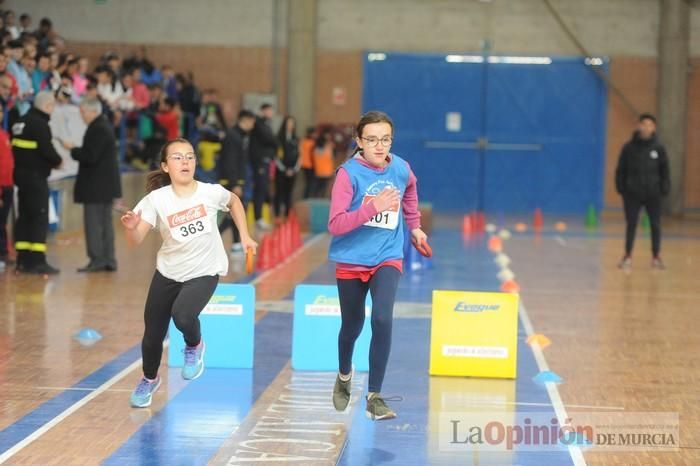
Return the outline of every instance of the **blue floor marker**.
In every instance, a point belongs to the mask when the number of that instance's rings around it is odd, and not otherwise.
[[[558,384],[562,383],[563,379],[555,373],[551,371],[542,371],[536,375],[533,379],[536,383],[540,384],[544,384],[548,382],[552,382]]]

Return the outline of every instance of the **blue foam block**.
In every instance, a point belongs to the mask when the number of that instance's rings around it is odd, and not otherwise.
[[[255,287],[247,284],[219,284],[208,304],[199,317],[202,335],[206,345],[204,359],[205,367],[218,368],[253,368],[254,341]],[[183,352],[185,345],[181,332],[176,328],[171,320],[169,328],[170,341],[168,355],[168,367],[181,367],[183,363]]]
[[[341,321],[337,287],[328,285],[298,285],[295,290],[294,299],[293,331],[292,340],[292,369],[299,370],[338,371],[338,335],[341,325]],[[369,371],[369,345],[371,336],[370,319],[368,313],[371,308],[371,300],[368,293],[366,304],[366,316],[362,331],[355,344],[353,358],[353,363],[356,371]]]

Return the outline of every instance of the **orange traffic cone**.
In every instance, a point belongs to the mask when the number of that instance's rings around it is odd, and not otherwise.
[[[534,214],[533,223],[533,227],[535,230],[539,230],[542,228],[543,224],[543,217],[542,212],[540,208],[536,208]]]
[[[258,252],[257,267],[260,270],[266,270],[270,268],[272,264],[270,259],[271,246],[270,239],[270,235],[264,235],[262,238],[259,250]]]
[[[520,289],[519,285],[513,280],[508,280],[503,282],[501,286],[501,290],[502,292],[511,293],[517,293],[521,290]]]
[[[281,258],[281,254],[280,241],[281,240],[280,233],[280,228],[275,228],[271,235],[271,252],[270,257],[271,263],[271,267],[273,267],[280,262]]]
[[[290,221],[286,221],[282,226],[281,231],[282,229],[282,244],[283,258],[287,258],[294,250],[292,243],[292,233]]]
[[[491,236],[489,239],[488,243],[488,247],[491,252],[498,253],[502,252],[502,241],[500,237],[496,236]]]
[[[476,213],[477,225],[477,231],[480,232],[485,232],[486,220],[484,212],[480,211]]]
[[[296,250],[302,246],[302,241],[301,237],[300,228],[296,215],[290,216],[292,236],[292,244],[293,250]]]
[[[464,215],[463,220],[462,230],[463,234],[469,234],[472,232],[473,226],[471,216],[471,214],[466,214],[468,215]]]

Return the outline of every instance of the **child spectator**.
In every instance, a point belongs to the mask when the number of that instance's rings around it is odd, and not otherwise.
[[[176,101],[178,100],[178,93],[177,84],[174,71],[171,66],[167,65],[163,65],[161,69],[162,83],[161,81],[162,88],[165,92],[166,96]]]
[[[166,97],[161,100],[158,111],[155,116],[155,120],[159,126],[165,129],[165,140],[173,140],[180,137],[180,114],[177,108],[176,103],[173,99]]]
[[[316,142],[313,159],[315,174],[315,190],[314,197],[325,197],[326,195],[328,184],[334,173],[334,144],[331,131],[327,129],[322,131]]]
[[[26,13],[24,13],[20,15],[19,20],[19,26],[20,34],[25,33],[32,33],[31,29],[31,25],[32,19],[30,15]]]

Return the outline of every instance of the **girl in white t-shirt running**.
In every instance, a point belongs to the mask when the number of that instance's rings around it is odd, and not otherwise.
[[[133,247],[139,245],[150,230],[158,228],[163,240],[162,246],[158,252],[156,269],[149,290],[144,313],[145,330],[142,342],[143,376],[130,397],[132,407],[150,407],[153,393],[160,387],[161,379],[158,370],[163,350],[163,341],[167,333],[170,319],[183,334],[186,345],[184,352],[183,378],[190,380],[199,377],[204,369],[203,358],[205,347],[200,330],[199,315],[213,294],[220,276],[228,273],[228,257],[218,230],[217,217],[218,211],[229,211],[240,233],[242,246],[255,252],[258,244],[248,234],[245,211],[239,198],[219,185],[194,181],[196,158],[193,147],[187,140],[178,138],[165,143],[160,153],[160,169],[147,175],[147,194],[132,211],[126,212],[121,218],[128,244]]]

